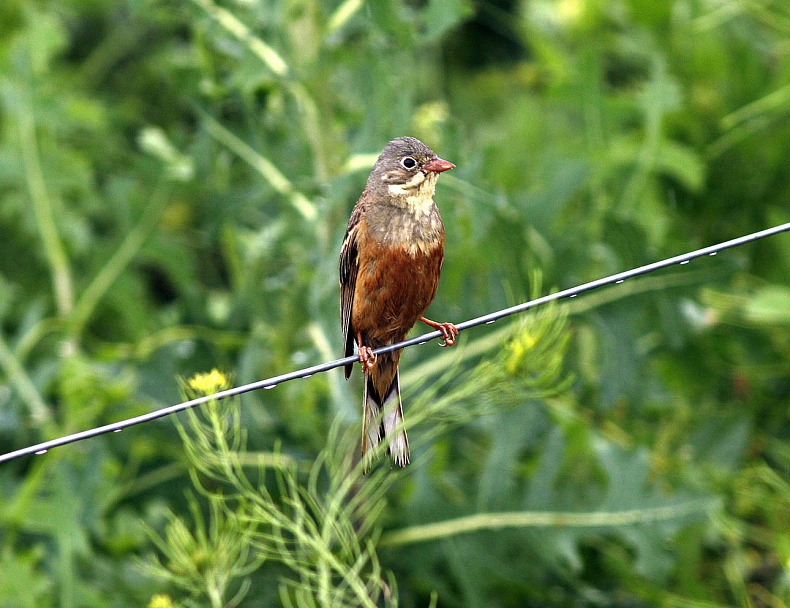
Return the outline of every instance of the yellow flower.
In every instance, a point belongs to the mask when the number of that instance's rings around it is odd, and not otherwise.
[[[191,389],[199,393],[206,395],[210,395],[219,391],[226,389],[230,387],[230,382],[227,376],[215,368],[207,373],[198,373],[188,380],[188,384]]]
[[[155,594],[151,599],[148,605],[148,608],[174,608],[175,604],[169,596],[164,594]]]
[[[507,355],[505,364],[505,368],[508,373],[512,375],[517,373],[525,361],[525,360],[537,343],[536,337],[527,330],[525,328],[507,344],[506,351]]]

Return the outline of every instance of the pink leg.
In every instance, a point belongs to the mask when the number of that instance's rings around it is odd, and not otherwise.
[[[442,334],[443,341],[439,346],[446,347],[452,347],[456,342],[456,338],[459,333],[459,331],[454,324],[448,322],[442,323],[436,322],[421,316],[419,320],[436,330],[440,331]]]
[[[376,365],[378,356],[373,353],[373,349],[363,344],[361,334],[357,333],[358,353],[360,362],[364,370],[372,370]]]

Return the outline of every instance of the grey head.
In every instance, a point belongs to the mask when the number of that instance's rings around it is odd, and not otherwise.
[[[413,137],[399,137],[389,142],[378,158],[368,179],[367,190],[379,196],[389,198],[393,203],[410,205],[432,200],[438,174],[455,167],[454,164],[440,158],[425,144]]]

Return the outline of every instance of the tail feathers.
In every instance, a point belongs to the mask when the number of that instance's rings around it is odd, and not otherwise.
[[[365,462],[365,471],[369,469],[374,456],[382,438],[381,427],[379,416],[379,407],[374,398],[376,393],[368,374],[366,372],[365,376],[363,396],[363,414],[362,437],[362,456]]]
[[[398,373],[396,373],[392,383],[382,402],[372,382],[370,375],[366,374],[364,393],[364,410],[362,448],[366,469],[369,467],[381,442],[387,442],[387,451],[392,461],[403,468],[410,462],[410,455],[407,435],[403,423],[403,414]]]
[[[388,452],[393,462],[402,467],[410,463],[410,455],[408,439],[404,425],[404,420],[399,382],[399,375],[397,371],[390,391],[382,407],[383,415],[382,422],[384,437],[388,442]]]

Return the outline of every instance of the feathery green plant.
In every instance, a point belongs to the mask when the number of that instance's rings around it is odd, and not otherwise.
[[[281,583],[280,598],[285,606],[360,606],[397,605],[397,588],[393,576],[383,570],[377,553],[387,496],[393,485],[413,469],[389,470],[385,458],[367,474],[358,456],[358,426],[343,424],[339,416],[332,425],[325,446],[305,473],[292,464],[273,467],[270,460],[250,466],[238,400],[229,400],[186,411],[176,422],[183,444],[195,490],[206,504],[202,509],[193,494],[189,499],[192,532],[184,521],[171,514],[162,537],[153,535],[160,554],[145,569],[178,586],[194,598],[207,597],[212,606],[235,605],[249,589],[249,572],[272,561],[286,566],[290,573]],[[545,398],[568,389],[567,379],[563,377],[563,357],[568,344],[566,316],[551,305],[515,324],[514,335],[500,354],[477,365],[466,378],[453,377],[460,368],[456,366],[429,387],[423,387],[422,394],[409,409],[408,426],[417,447],[457,425],[531,399]],[[182,383],[185,399],[214,392],[227,386],[225,377],[215,371]]]

